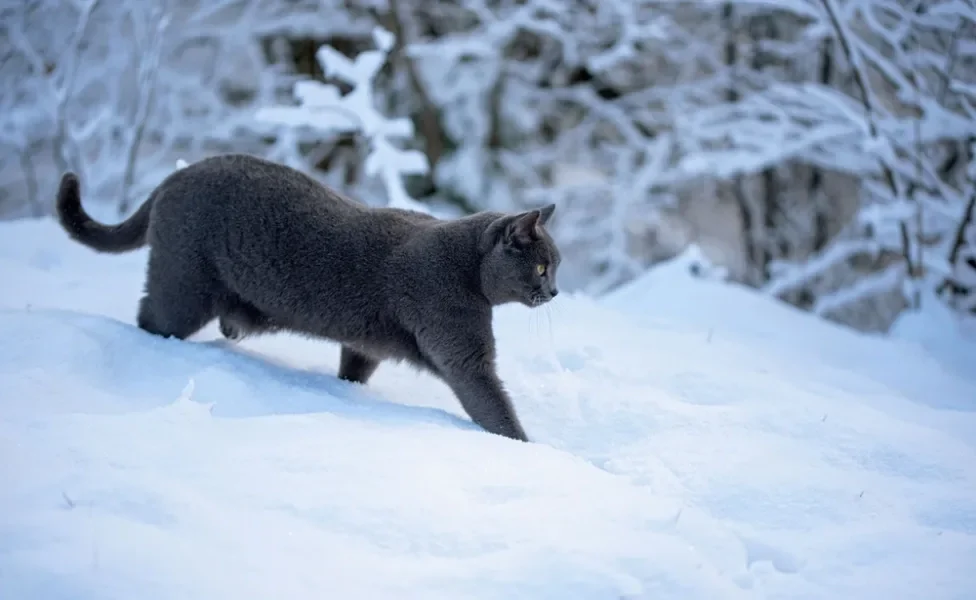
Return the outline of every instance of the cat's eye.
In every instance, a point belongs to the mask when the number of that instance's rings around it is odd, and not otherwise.
[[[543,264],[537,264],[536,267],[536,271],[539,276],[544,275],[546,271],[546,266]]]

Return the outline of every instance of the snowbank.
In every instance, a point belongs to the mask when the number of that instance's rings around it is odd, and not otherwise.
[[[146,255],[99,256],[72,243],[49,221],[0,224],[0,340],[0,599],[350,598],[715,599],[738,598],[963,599],[976,595],[976,385],[914,344],[890,342],[842,330],[729,285],[657,272],[601,302],[561,295],[550,311],[507,307],[496,316],[502,372],[534,443],[525,445],[483,433],[469,423],[444,384],[405,368],[384,365],[368,387],[335,380],[338,349],[330,344],[281,335],[228,346],[211,326],[192,342],[148,337],[132,325]]]

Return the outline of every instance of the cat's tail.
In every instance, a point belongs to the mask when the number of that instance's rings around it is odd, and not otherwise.
[[[93,219],[82,207],[79,181],[76,173],[68,172],[62,176],[58,192],[56,206],[58,218],[61,225],[71,238],[96,251],[108,253],[123,253],[145,246],[149,223],[152,196],[127,220],[115,225],[105,225]]]

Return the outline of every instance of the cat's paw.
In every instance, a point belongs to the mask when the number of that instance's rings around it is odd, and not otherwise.
[[[219,322],[219,329],[223,337],[233,342],[237,342],[243,340],[247,334],[245,330],[236,324],[223,318],[221,318]]]

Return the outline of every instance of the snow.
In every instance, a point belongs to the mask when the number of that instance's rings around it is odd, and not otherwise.
[[[947,363],[913,340],[862,336],[713,277],[691,277],[686,254],[600,300],[563,294],[549,311],[510,307],[496,315],[501,370],[534,444],[522,444],[484,433],[469,422],[444,384],[404,367],[384,364],[368,387],[337,381],[338,349],[332,344],[284,335],[257,338],[233,347],[219,339],[214,325],[186,343],[149,336],[133,326],[146,252],[101,256],[69,241],[51,220],[0,223],[0,457],[0,599],[366,598],[699,599],[960,599],[976,597],[976,361]]]
[[[891,329],[891,336],[920,346],[947,365],[952,365],[961,372],[974,373],[973,366],[976,359],[976,319],[963,317],[949,308],[930,292],[922,294],[920,311],[907,310],[896,320]]]

